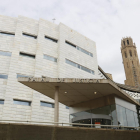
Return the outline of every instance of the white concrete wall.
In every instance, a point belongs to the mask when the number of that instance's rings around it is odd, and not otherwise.
[[[133,111],[137,112],[136,107],[137,106],[133,104],[123,100],[119,98],[115,97],[115,103],[123,107]]]
[[[12,57],[4,56],[0,56],[0,74],[8,74],[8,80],[0,79],[0,99],[5,99],[4,105],[0,105],[0,120],[7,120],[40,121],[49,121],[53,122],[54,108],[40,106],[40,101],[50,102],[54,103],[54,100],[35,91],[17,82],[17,73],[30,76],[35,76],[37,77],[46,76],[54,78],[98,78],[98,67],[96,50],[96,46],[94,42],[73,30],[66,26],[61,23],[58,26],[48,21],[41,19],[39,21],[21,16],[17,18],[13,18],[4,16],[0,16],[0,31],[6,31],[15,33],[14,37],[10,36],[0,35],[0,50],[4,51],[8,51],[12,53]],[[59,122],[69,122],[69,109],[66,109],[65,105],[60,104]],[[65,63],[65,58],[75,62],[83,66],[95,71],[95,75],[89,73],[74,67]],[[93,57],[89,56],[78,50],[66,44],[65,39],[80,47],[92,53],[93,53]],[[17,105],[13,104],[13,99],[27,100],[32,102],[31,106]],[[43,58],[43,54],[49,55],[59,59],[57,63],[44,59]],[[23,52],[31,54],[36,55],[35,59],[19,56],[19,52]],[[37,36],[37,39],[35,39],[23,36],[21,32],[29,33]],[[58,39],[57,43],[48,40],[44,38],[44,34],[45,35]]]

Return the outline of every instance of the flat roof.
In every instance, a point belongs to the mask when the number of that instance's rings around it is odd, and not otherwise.
[[[140,105],[138,102],[120,88],[113,82],[111,80],[107,79],[83,79],[65,78],[58,78],[40,77],[27,77],[25,78],[21,77],[23,78],[18,78],[18,81],[23,84],[53,99],[54,99],[55,87],[58,86],[59,86],[59,102],[63,104],[68,106],[72,106],[79,103],[88,101],[105,96],[113,94],[114,95],[134,104],[139,105]],[[96,94],[93,93],[96,92]]]

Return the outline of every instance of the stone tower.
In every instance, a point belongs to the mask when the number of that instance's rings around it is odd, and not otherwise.
[[[126,77],[125,84],[126,85],[134,86],[136,87],[140,87],[140,69],[138,56],[136,46],[131,37],[125,37],[127,38],[123,38],[121,41],[121,50],[123,61],[125,72]]]

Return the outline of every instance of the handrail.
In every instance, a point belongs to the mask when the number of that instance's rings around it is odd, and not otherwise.
[[[43,121],[45,122],[35,121],[30,121],[16,120],[0,120],[0,122],[17,123],[15,122],[22,123],[38,123],[43,124],[41,123],[55,124],[53,125],[57,124],[58,125],[59,124],[63,126],[64,124],[67,125],[73,126],[71,125],[76,126],[90,126],[91,128],[94,127],[98,127],[96,126],[100,127],[98,126],[102,127],[117,128],[128,128],[140,130],[140,127],[125,126],[117,125],[107,125],[93,124],[87,124],[75,123],[71,123],[57,122],[47,122]]]

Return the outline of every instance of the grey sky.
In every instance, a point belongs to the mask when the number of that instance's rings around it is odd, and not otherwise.
[[[98,58],[98,62],[105,72],[113,74],[113,79],[117,82],[123,83],[125,79],[124,69],[122,64],[122,60],[120,48],[121,39],[122,37],[131,36],[136,44],[139,57],[140,55],[140,41],[139,37],[140,33],[140,1],[138,0],[79,0],[4,0],[0,0],[0,14],[10,16],[16,17],[20,15],[36,19],[42,18],[46,20],[52,21],[53,18],[56,18],[55,24],[59,24],[61,22],[91,39],[96,42]]]

